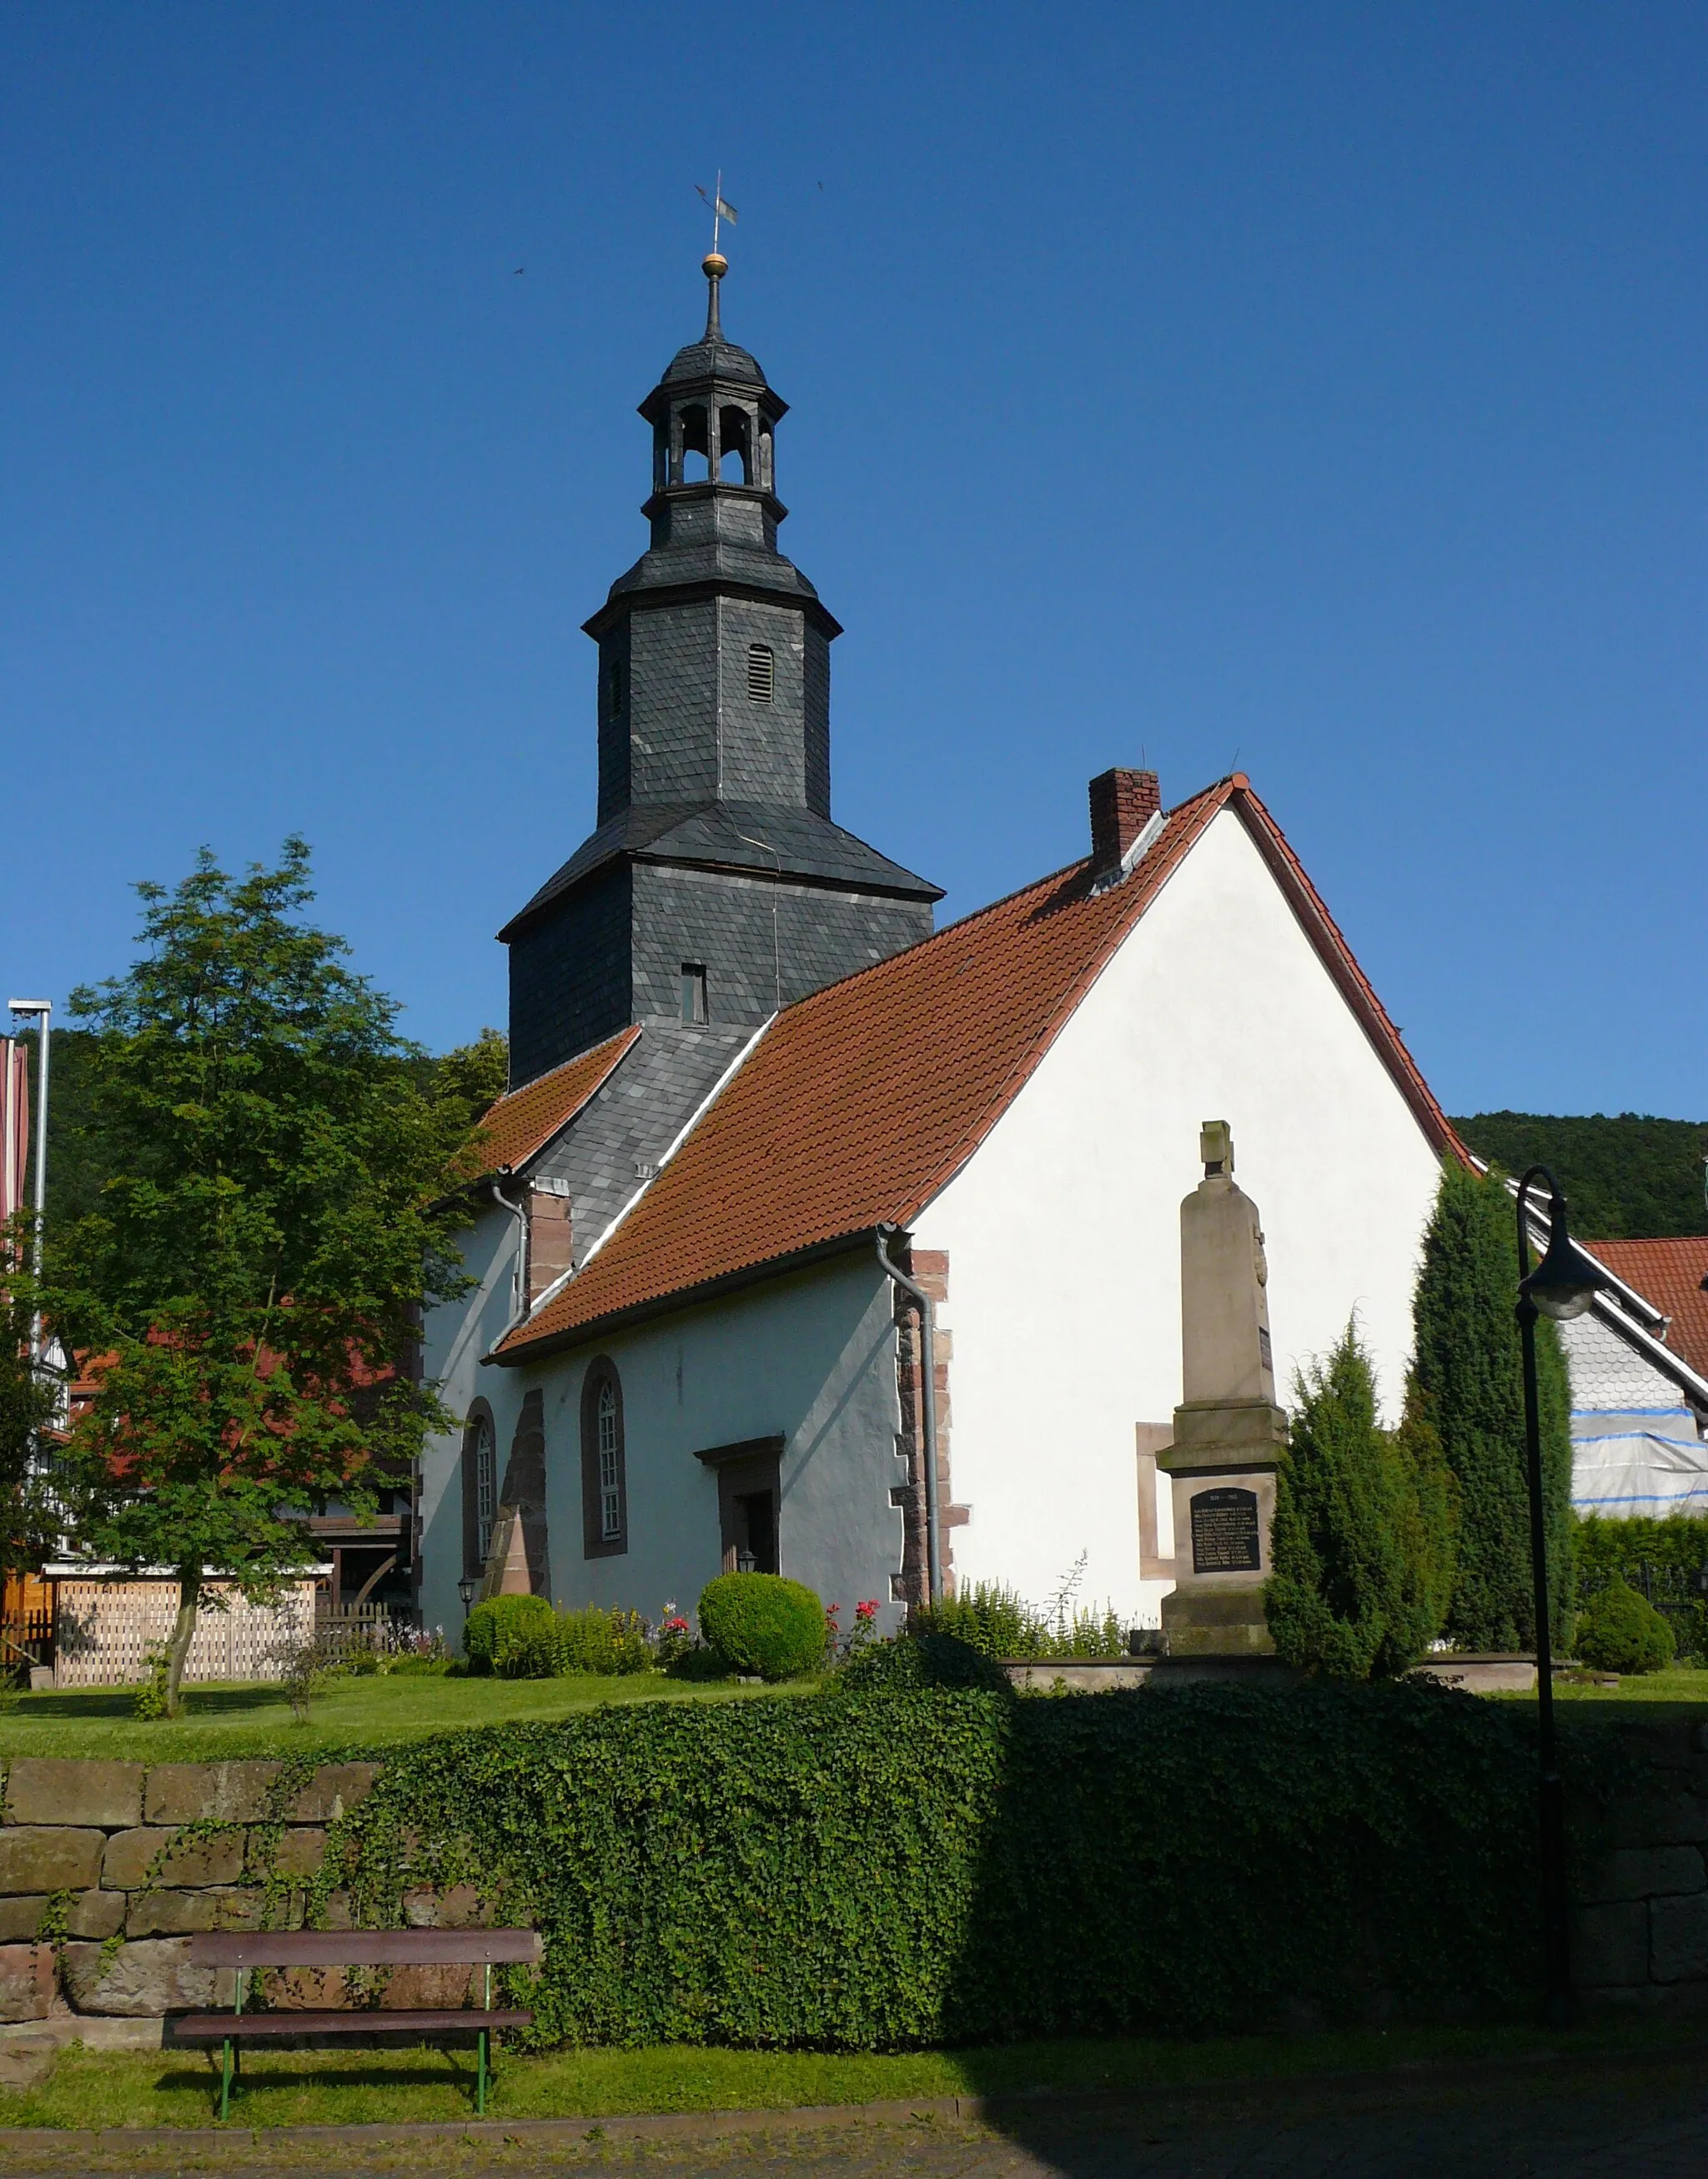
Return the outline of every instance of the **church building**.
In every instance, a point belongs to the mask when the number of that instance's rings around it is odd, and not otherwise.
[[[780,397],[719,324],[723,260],[711,256],[706,332],[678,354],[639,412],[652,430],[650,546],[585,626],[597,647],[598,802],[594,831],[509,922],[511,1088],[487,1119],[487,1173],[464,1247],[475,1290],[428,1318],[423,1360],[460,1426],[426,1447],[417,1487],[419,1605],[455,1639],[467,1591],[531,1590],[563,1604],[684,1608],[722,1567],[782,1571],[844,1605],[876,1597],[887,1627],[933,1586],[1000,1578],[1040,1601],[1074,1578],[1079,1600],[1154,1625],[1173,1546],[1151,1457],[1181,1392],[1178,1203],[1198,1180],[1200,1123],[1230,1124],[1243,1186],[1262,1209],[1276,1380],[1332,1344],[1355,1309],[1391,1413],[1401,1397],[1419,1243],[1454,1133],[1269,810],[1237,772],[1167,806],[1154,772],[1113,768],[1090,782],[1087,853],[1008,897],[936,931],[937,889],[832,820],[829,656],[839,625],[778,546]]]

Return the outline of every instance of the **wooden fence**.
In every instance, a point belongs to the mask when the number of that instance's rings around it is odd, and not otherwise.
[[[171,1633],[178,1608],[178,1586],[171,1581],[58,1581],[54,1685],[62,1688],[126,1685],[145,1681]],[[215,1593],[228,1599],[222,1610],[204,1603],[190,1645],[184,1677],[192,1682],[271,1680],[283,1677],[283,1651],[309,1640],[315,1627],[315,1584],[309,1580],[288,1584],[275,1605],[252,1605],[228,1584],[214,1584]]]

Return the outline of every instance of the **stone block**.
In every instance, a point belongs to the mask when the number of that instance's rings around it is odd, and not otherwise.
[[[170,2012],[210,2007],[217,2002],[216,1973],[212,1968],[189,1967],[188,1939],[152,1939],[123,1944],[103,1966],[103,1946],[93,1944],[68,1944],[63,1950],[68,1995],[77,2012],[151,2018]]]
[[[288,1820],[296,1823],[322,1823],[337,1820],[369,1794],[380,1772],[378,1764],[356,1763],[321,1766],[293,1802],[287,1813]]]
[[[1645,1902],[1632,1902],[1580,1907],[1573,1917],[1572,1959],[1574,1982],[1583,1987],[1645,1984],[1649,1979],[1649,1909]]]
[[[262,1978],[265,2002],[278,2010],[312,2010],[319,2008],[371,2008],[376,2001],[380,2011],[461,2008],[471,2001],[479,2004],[484,1987],[484,1971],[463,1966],[425,1964],[357,1970],[335,1967],[321,1969],[277,1969],[266,1971]]]
[[[141,1763],[20,1758],[10,1764],[6,1781],[4,1820],[8,1825],[89,1825],[114,1828],[136,1824],[140,1819],[144,1770]]]
[[[131,1894],[124,1923],[128,1938],[180,1935],[200,1930],[252,1928],[259,1924],[262,1896],[256,1888],[246,1886],[214,1886],[198,1890],[163,1889]],[[123,1901],[128,1895],[115,1893],[106,1895]]]
[[[1584,1903],[1634,1900],[1702,1891],[1708,1884],[1708,1873],[1701,1850],[1694,1845],[1618,1850],[1603,1856],[1583,1894]]]
[[[145,1827],[116,1833],[107,1841],[102,1880],[108,1889],[134,1890],[151,1884],[180,1886],[226,1885],[239,1882],[244,1873],[245,1836],[240,1830],[190,1838],[175,1850],[172,1843],[179,1834],[168,1828]]]
[[[211,1764],[164,1764],[151,1768],[148,1774],[142,1819],[150,1825],[170,1825],[206,1820],[247,1823],[262,1820],[267,1814],[267,1795],[281,1765],[271,1761],[232,1761]]]
[[[102,1939],[117,1934],[124,1924],[125,1894],[94,1890],[75,1895],[70,1902],[65,1926],[67,1935],[83,1939]],[[25,1941],[37,1937],[50,1901],[46,1894],[0,1897],[0,1944]]]
[[[425,1929],[462,1929],[484,1926],[486,1918],[477,1888],[470,1884],[450,1886],[441,1893],[427,1886],[406,1891],[403,1902],[404,1920],[409,1926]]]
[[[1676,1791],[1617,1802],[1612,1813],[1613,1839],[1617,1846],[1639,1847],[1708,1842],[1708,1797]]]
[[[46,2019],[52,2003],[55,1985],[54,1954],[51,1946],[30,1944],[0,1946],[0,2021],[16,2022]]]
[[[106,1838],[100,1830],[53,1826],[8,1825],[0,1829],[0,1894],[40,1893],[69,1889],[84,1890],[99,1884]]]
[[[1650,1908],[1651,1971],[1656,1982],[1671,1984],[1689,1981],[1708,1981],[1708,1894],[1656,1900]]]
[[[273,1869],[281,1876],[306,1878],[317,1874],[323,1859],[326,1838],[325,1830],[316,1827],[294,1827],[286,1830],[280,1837],[277,1852],[271,1863]]]

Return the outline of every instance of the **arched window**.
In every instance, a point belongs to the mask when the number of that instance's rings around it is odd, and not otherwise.
[[[727,484],[739,483],[745,485],[752,481],[750,447],[750,419],[745,410],[728,405],[719,411],[719,480]]]
[[[483,1403],[470,1414],[465,1432],[463,1457],[464,1543],[464,1576],[478,1578],[486,1562],[497,1510],[498,1489],[495,1428],[491,1414]]]
[[[689,483],[706,480],[710,474],[709,457],[710,450],[708,410],[698,403],[686,406],[679,412],[679,464],[678,481]]]
[[[590,1367],[584,1385],[581,1409],[584,1551],[585,1557],[619,1555],[627,1550],[626,1472],[622,1391],[618,1372],[608,1358],[601,1358]]]
[[[775,673],[774,655],[769,645],[754,643],[749,646],[747,658],[747,691],[750,701],[770,705],[774,700]]]

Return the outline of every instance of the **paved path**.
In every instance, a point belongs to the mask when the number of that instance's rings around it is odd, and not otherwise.
[[[777,2179],[1687,2179],[1708,2176],[1708,2070],[1700,2063],[1607,2072],[1536,2074],[1472,2083],[1153,2101],[1116,2112],[1045,2115],[1000,2127],[935,2121],[688,2142],[602,2139],[460,2143],[442,2138],[328,2143],[288,2132],[126,2146],[118,2139],[0,2146],[7,2179],[215,2179],[275,2172],[291,2179],[530,2179],[551,2173],[633,2175],[633,2179],[724,2179],[735,2172]]]

